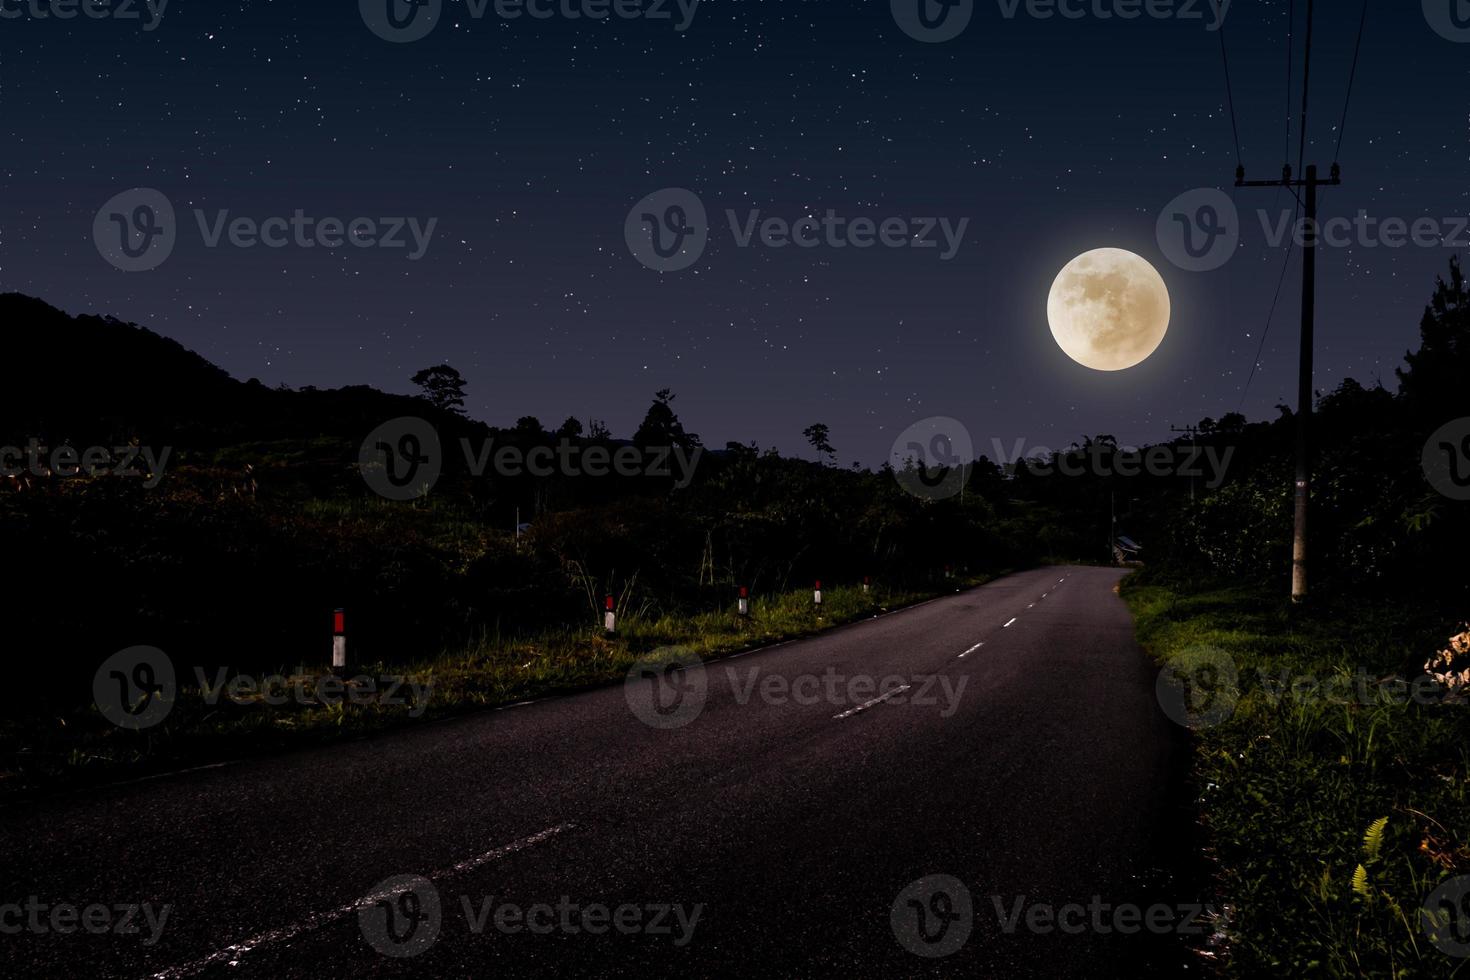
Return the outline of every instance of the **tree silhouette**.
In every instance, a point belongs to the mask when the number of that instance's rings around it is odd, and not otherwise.
[[[1434,418],[1452,410],[1457,398],[1463,398],[1462,387],[1464,379],[1470,371],[1470,299],[1459,257],[1451,257],[1450,262],[1450,279],[1437,278],[1435,292],[1420,322],[1421,346],[1420,351],[1405,353],[1406,369],[1396,369],[1402,396],[1416,409]]]
[[[423,389],[424,396],[437,408],[463,416],[465,381],[457,370],[447,364],[421,369],[411,378],[411,382]]]
[[[821,423],[814,423],[803,430],[803,435],[817,453],[830,459],[835,459],[835,450],[829,442],[830,431],[828,425]]]
[[[670,389],[662,389],[655,393],[654,400],[633,437],[633,442],[641,447],[660,446],[676,446],[687,449],[701,445],[699,436],[686,432],[670,405],[676,396]]]

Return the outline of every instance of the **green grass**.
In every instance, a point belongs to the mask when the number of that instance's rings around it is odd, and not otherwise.
[[[1412,679],[1454,631],[1441,617],[1385,600],[1301,608],[1251,589],[1184,590],[1129,580],[1122,593],[1135,614],[1140,641],[1160,662],[1180,668],[1225,655],[1238,669],[1238,700],[1224,721],[1196,728],[1196,767],[1201,809],[1218,874],[1219,899],[1230,906],[1227,972],[1234,976],[1470,977],[1470,959],[1448,955],[1429,942],[1419,907],[1440,883],[1470,871],[1470,704],[1416,702],[1381,682],[1386,678]],[[1318,688],[1297,678],[1317,678]]]
[[[372,677],[401,676],[429,691],[421,704],[325,704],[293,697],[274,705],[261,696],[207,698],[192,667],[177,664],[179,691],[167,716],[159,725],[134,732],[111,725],[92,704],[44,712],[12,712],[0,725],[0,796],[14,796],[65,786],[126,778],[151,772],[310,745],[621,680],[641,656],[661,647],[680,646],[706,659],[820,631],[933,597],[937,590],[892,591],[875,586],[869,594],[854,586],[825,589],[821,609],[815,607],[809,590],[752,598],[750,617],[741,617],[731,608],[683,616],[620,616],[618,633],[609,637],[601,629],[567,629],[524,640],[485,635],[457,650],[444,652],[409,665],[353,664],[350,673]],[[292,667],[273,671],[313,691],[321,674]],[[982,584],[990,576],[955,579],[945,591]],[[407,684],[399,693],[408,701]]]

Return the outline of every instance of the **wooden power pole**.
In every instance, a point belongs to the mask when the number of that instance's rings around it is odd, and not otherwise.
[[[1281,180],[1267,181],[1247,181],[1243,165],[1237,169],[1236,187],[1286,187],[1294,193],[1301,187],[1305,221],[1301,243],[1303,251],[1303,280],[1296,430],[1295,502],[1292,559],[1292,601],[1301,603],[1307,595],[1307,518],[1311,475],[1310,428],[1314,397],[1313,382],[1313,347],[1316,256],[1318,243],[1317,192],[1319,187],[1341,185],[1340,167],[1334,162],[1329,180],[1319,179],[1316,165],[1307,166],[1305,177],[1294,179],[1291,166],[1284,166]]]

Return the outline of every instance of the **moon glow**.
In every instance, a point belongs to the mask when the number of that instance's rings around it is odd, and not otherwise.
[[[1047,316],[1054,339],[1069,357],[1086,367],[1101,371],[1118,371],[1133,367],[1148,358],[1160,346],[1169,326],[1171,307],[1166,283],[1154,267],[1139,255],[1118,248],[1102,248],[1082,253],[1064,266],[1052,285],[1047,304]]]

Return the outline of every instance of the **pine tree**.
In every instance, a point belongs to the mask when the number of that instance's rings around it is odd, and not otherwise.
[[[1415,410],[1432,418],[1454,411],[1456,402],[1464,408],[1463,384],[1470,371],[1470,298],[1459,258],[1450,258],[1450,281],[1438,278],[1435,292],[1420,324],[1421,344],[1419,351],[1406,353],[1407,369],[1396,369],[1401,395]]]

